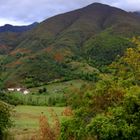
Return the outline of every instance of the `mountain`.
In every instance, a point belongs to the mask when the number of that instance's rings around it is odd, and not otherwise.
[[[24,26],[15,26],[7,24],[3,26],[0,27],[0,54],[7,54],[14,49],[20,40],[20,38],[24,32],[26,32],[36,27],[39,23],[36,22],[30,25]]]
[[[64,79],[83,78],[86,74],[90,75],[98,71],[97,69],[101,69],[112,62],[118,55],[122,55],[125,50],[130,47],[135,47],[131,42],[130,44],[130,39],[134,36],[140,35],[140,17],[133,14],[117,8],[102,4],[98,3],[94,3],[86,7],[73,11],[55,16],[44,21],[39,24],[31,30],[23,33],[20,37],[17,34],[12,37],[5,36],[12,47],[8,52],[8,53],[2,60],[2,69],[3,76],[1,76],[3,82],[6,87],[14,86],[18,84],[23,84],[27,86],[37,86],[41,84],[49,82],[56,79]],[[90,67],[94,68],[92,72],[88,73],[87,69]],[[3,36],[3,46],[7,42]],[[81,70],[77,70],[78,67],[81,67]],[[0,36],[0,43],[1,41],[1,34]]]
[[[24,26],[15,26],[8,24],[5,25],[0,27],[0,33],[5,32],[13,32],[17,33],[21,32],[25,32],[29,30],[30,30],[38,25],[38,23],[36,22],[30,25]]]
[[[137,11],[133,13],[136,14],[134,15],[140,16],[140,11]]]

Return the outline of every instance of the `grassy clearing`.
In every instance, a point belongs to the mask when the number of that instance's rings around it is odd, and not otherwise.
[[[55,112],[60,118],[61,120],[62,116],[61,113],[62,113],[65,107],[50,107],[34,106],[17,106],[15,109],[15,114],[13,118],[15,122],[15,128],[19,128],[23,129],[28,128],[36,128],[38,127],[38,123],[39,117],[43,111],[44,115],[46,115],[51,122],[51,120],[49,110],[49,109],[53,109]]]
[[[66,106],[66,96],[64,95],[67,95],[71,89],[76,88],[80,89],[82,85],[88,83],[82,80],[71,80],[71,81],[56,83],[52,83],[48,85],[43,86],[30,89],[30,94],[26,95],[24,95],[18,92],[14,92],[9,94],[8,95],[11,100],[12,98],[15,100],[12,100],[12,104],[19,105],[25,105],[42,106],[60,106],[58,107]],[[39,90],[45,88],[46,90],[46,92],[40,93]]]
[[[16,107],[15,108],[15,112],[13,118],[13,120],[15,124],[10,130],[11,135],[10,139],[21,140],[27,140],[25,139],[29,138],[39,130],[39,118],[42,112],[43,112],[44,115],[47,116],[48,119],[51,125],[53,123],[51,117],[51,115],[49,111],[51,109],[53,109],[56,114],[57,114],[60,119],[60,121],[65,117],[63,116],[62,115],[63,110],[64,112],[65,107],[49,107],[33,106],[18,106]]]
[[[37,91],[41,88],[45,88],[43,87],[47,88],[48,93],[52,94],[53,93],[60,93],[64,92],[64,91],[69,89],[73,87],[78,88],[80,88],[83,84],[88,83],[82,80],[72,80],[70,81],[55,83],[54,83],[46,85],[39,87],[31,88],[31,90],[30,88],[31,92],[35,93],[33,92],[39,92]]]

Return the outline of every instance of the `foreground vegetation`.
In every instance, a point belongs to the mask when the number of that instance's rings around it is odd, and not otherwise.
[[[71,96],[70,103],[72,107],[75,111],[75,116],[69,120],[62,123],[61,140],[86,140],[90,139],[101,140],[140,140],[140,131],[139,133],[140,127],[140,60],[140,38],[133,38],[132,42],[134,42],[137,46],[137,48],[131,48],[127,49],[123,57],[117,58],[117,60],[111,64],[108,68],[108,77],[103,79],[96,83],[96,87],[86,87],[76,92],[75,96]]]
[[[0,139],[3,139],[3,137],[7,129],[12,126],[12,122],[11,118],[10,118],[12,114],[12,110],[11,106],[1,101],[0,102]]]

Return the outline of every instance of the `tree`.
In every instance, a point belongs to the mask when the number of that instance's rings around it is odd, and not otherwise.
[[[2,101],[0,101],[0,139],[2,139],[3,135],[7,128],[8,128],[12,126],[12,122],[10,118],[11,117],[11,113],[12,111],[11,106],[6,103],[5,103]]]
[[[115,75],[123,80],[123,82],[127,80],[129,80],[130,83],[131,81],[131,83],[136,85],[137,83],[139,86],[140,82],[140,38],[133,38],[132,41],[137,47],[135,48],[128,48],[125,53],[123,57],[122,57],[116,61],[112,63],[111,67],[114,69],[115,69]]]
[[[140,131],[139,133],[140,127],[140,123],[139,125],[140,119],[140,88],[137,87],[137,90],[136,90],[132,88],[125,96],[123,102],[120,106],[116,107],[109,108],[107,112],[101,114],[97,114],[91,121],[87,126],[87,133],[88,133],[92,136],[96,136],[98,140],[139,140],[140,136]]]
[[[38,92],[41,94],[44,93],[48,93],[47,89],[45,87],[41,89],[40,88]]]

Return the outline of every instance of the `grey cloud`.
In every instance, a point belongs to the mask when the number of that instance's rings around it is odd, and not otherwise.
[[[94,2],[99,2],[122,8],[122,9],[129,10],[140,10],[139,4],[140,6],[140,0],[0,0],[0,24],[1,24],[3,19],[5,19],[5,21],[13,21],[19,23],[31,23],[35,21],[41,21],[47,18],[55,15],[58,14],[73,10],[79,8],[83,7]]]

